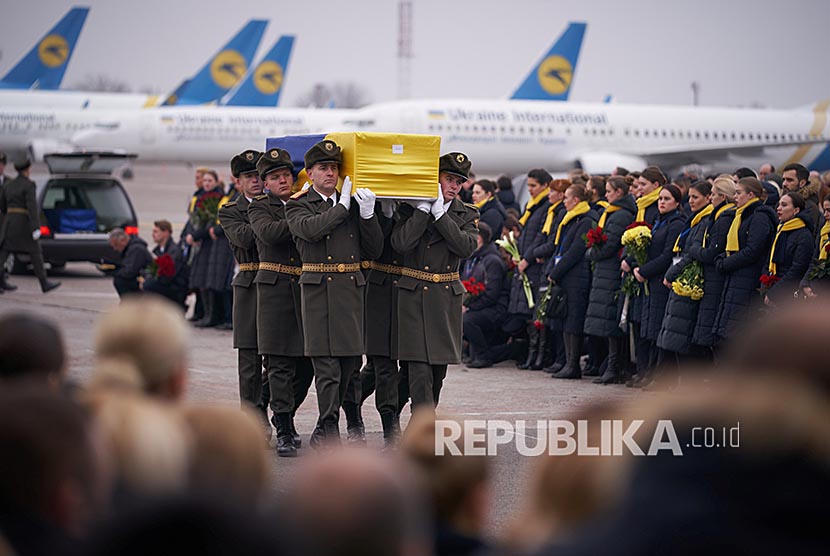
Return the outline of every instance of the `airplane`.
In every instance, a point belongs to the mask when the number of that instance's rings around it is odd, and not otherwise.
[[[178,105],[195,105],[218,101],[236,85],[240,82],[247,72],[268,22],[264,20],[251,20],[187,83],[182,87],[173,104]]]
[[[781,167],[789,162],[814,163],[830,139],[828,100],[809,107],[784,110],[504,100],[406,100],[381,103],[354,110],[231,108],[214,109],[197,107],[141,110],[128,118],[122,115],[118,126],[89,126],[70,137],[73,145],[83,148],[122,148],[138,154],[141,160],[168,161],[226,161],[234,152],[263,145],[268,137],[340,131],[368,131],[441,135],[443,152],[460,151],[468,154],[478,175],[521,174],[539,166],[555,172],[579,167],[590,173],[610,173],[617,165],[633,169],[655,164],[670,172],[692,163],[700,164],[707,172],[733,171],[740,166],[757,167],[766,161]],[[0,110],[0,127],[6,117]]]
[[[289,34],[281,37],[264,58],[253,68],[249,71],[242,83],[223,100],[219,105],[230,106],[277,106],[281,95],[282,88],[295,38]]]
[[[544,100],[567,101],[569,96],[573,79],[576,69],[580,50],[587,24],[586,23],[570,23],[562,35],[532,69],[523,82],[512,95],[509,99],[516,100]]]
[[[86,7],[73,7],[0,81],[0,89],[32,89],[51,90],[58,89],[74,50],[75,45],[90,9]]]

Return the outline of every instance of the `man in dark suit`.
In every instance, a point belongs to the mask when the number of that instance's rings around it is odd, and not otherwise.
[[[151,236],[156,245],[151,252],[159,268],[157,275],[147,277],[142,286],[143,291],[156,293],[169,299],[181,307],[187,294],[188,268],[184,261],[181,248],[172,238],[172,224],[166,220],[155,221]],[[172,268],[159,263],[161,258],[166,258],[172,261]],[[172,271],[172,275],[167,273]]]

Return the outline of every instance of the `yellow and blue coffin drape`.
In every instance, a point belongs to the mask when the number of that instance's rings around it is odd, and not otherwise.
[[[369,188],[380,198],[415,199],[436,199],[438,184],[440,148],[440,137],[430,135],[363,132],[339,132],[335,133],[270,138],[266,139],[266,149],[280,148],[290,152],[295,172],[298,176],[296,188],[300,188],[308,179],[304,170],[304,154],[315,144],[325,139],[332,140],[340,146],[343,158],[338,189],[344,177],[351,176],[352,188]]]

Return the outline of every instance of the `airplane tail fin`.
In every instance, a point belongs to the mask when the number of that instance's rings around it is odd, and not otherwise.
[[[190,83],[190,79],[186,79],[181,82],[173,92],[167,96],[161,104],[161,106],[172,106],[176,104],[181,95],[184,90],[188,85]]]
[[[289,60],[295,37],[288,35],[283,35],[263,59],[248,73],[240,86],[230,94],[224,104],[230,106],[277,106],[288,69]]]
[[[577,65],[580,50],[587,23],[570,23],[567,29],[544,56],[539,61],[528,75],[522,84],[513,94],[510,98],[514,100],[550,100],[567,101]]]
[[[217,101],[236,85],[240,81],[247,71],[267,25],[267,20],[251,20],[221,49],[210,59],[188,83],[183,85],[178,92],[175,104],[184,105],[202,104]]]
[[[89,7],[74,7],[50,30],[46,34],[2,79],[3,88],[12,88],[16,89],[37,88],[47,90],[58,89],[62,80],[79,35],[89,11]]]

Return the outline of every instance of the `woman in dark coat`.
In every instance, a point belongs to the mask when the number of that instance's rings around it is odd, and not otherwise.
[[[519,366],[519,368],[528,368],[541,369],[541,365],[536,365],[537,354],[544,351],[543,343],[546,338],[532,325],[534,310],[529,308],[523,287],[522,272],[528,277],[535,302],[536,301],[544,267],[531,254],[535,246],[546,238],[541,233],[547,217],[549,205],[548,196],[551,177],[545,169],[534,169],[529,172],[527,185],[531,197],[520,220],[522,232],[517,241],[517,246],[522,259],[518,264],[512,279],[508,311],[511,315],[521,315],[526,319],[530,346],[529,355],[533,354],[533,359],[528,357],[529,366]]]
[[[545,372],[552,374],[559,371],[565,364],[565,357],[562,333],[561,322],[553,319],[545,319],[545,326],[542,330],[530,329],[530,345],[527,361],[518,367],[536,370],[544,368]],[[567,211],[562,202],[564,198],[564,193],[571,184],[570,180],[564,179],[555,179],[550,182],[547,200],[549,204],[542,230],[528,256],[533,257],[542,268],[546,268],[554,252],[555,247],[554,236],[559,224]],[[546,347],[551,354],[552,363],[548,367],[544,367]],[[538,337],[540,341],[534,342],[534,337]]]
[[[709,200],[712,187],[707,181],[698,181],[689,188],[688,200],[691,213],[687,219],[686,227],[679,235],[673,250],[674,262],[665,275],[663,284],[670,289],[668,302],[660,331],[657,340],[659,350],[658,367],[669,366],[676,368],[679,363],[679,357],[690,353],[692,335],[696,324],[700,301],[687,295],[681,295],[672,289],[674,283],[685,269],[695,261],[688,252],[693,247],[702,245],[707,222],[714,210]]]
[[[637,351],[638,363],[641,356],[648,356],[639,370],[645,372],[632,385],[644,386],[651,381],[652,372],[657,362],[657,352],[656,343],[662,323],[670,290],[662,284],[666,272],[672,264],[674,245],[684,225],[684,220],[679,210],[683,195],[677,186],[670,184],[663,187],[658,199],[659,214],[652,229],[652,239],[649,248],[647,261],[641,266],[635,266],[632,270],[634,277],[642,284],[647,284],[647,290],[641,295],[642,305],[640,328],[640,345],[647,346],[644,352]]]
[[[739,327],[745,324],[751,312],[760,302],[758,291],[761,273],[765,270],[769,252],[777,223],[777,217],[770,207],[763,205],[764,190],[759,181],[751,176],[738,180],[735,202],[737,208],[734,219],[727,234],[726,252],[717,257],[715,263],[718,270],[725,275],[724,289],[713,328],[717,343],[733,335]]]
[[[780,198],[777,213],[780,222],[768,258],[767,274],[779,279],[766,293],[764,300],[766,305],[773,307],[800,298],[800,283],[811,263],[815,245],[813,225],[814,219],[806,209],[806,202],[799,193],[789,192]]]
[[[234,275],[235,263],[232,249],[225,235],[223,227],[217,222],[209,228],[209,234],[213,242],[208,267],[207,289],[213,293],[217,305],[216,310],[220,315],[218,318],[219,322],[217,328],[224,329],[232,329],[233,290],[231,284]],[[235,200],[239,193],[235,189],[231,188],[224,198],[222,204]]]
[[[801,284],[803,292],[807,298],[824,297],[830,297],[830,277],[816,278],[811,278],[815,270],[821,265],[826,264],[830,256],[830,197],[826,197],[822,203],[823,214],[825,223],[821,228],[819,234],[815,252],[810,266]]]
[[[610,203],[600,218],[598,226],[608,238],[603,244],[587,250],[586,257],[594,266],[588,307],[586,313],[584,333],[605,339],[608,343],[608,358],[605,371],[602,376],[593,381],[599,384],[616,383],[621,375],[620,369],[623,333],[619,326],[619,320],[617,307],[620,290],[620,260],[621,238],[625,230],[634,220],[637,210],[634,198],[630,195],[628,182],[622,177],[616,176],[608,179],[606,183],[606,197]]]
[[[691,340],[693,345],[699,347],[701,354],[705,352],[707,359],[712,360],[712,347],[715,343],[713,324],[716,318],[725,280],[725,276],[716,269],[715,262],[716,258],[725,251],[727,235],[735,214],[735,206],[732,201],[736,191],[736,185],[732,178],[724,175],[715,179],[711,195],[712,213],[700,224],[705,226],[702,243],[698,245],[695,241],[686,249],[691,258],[700,262],[703,268],[704,294],[699,303],[698,314]]]
[[[562,322],[563,337],[566,357],[566,364],[560,371],[552,375],[554,378],[581,379],[580,358],[585,316],[587,310],[591,280],[590,262],[585,258],[586,245],[582,237],[597,224],[598,217],[587,202],[587,193],[582,185],[572,185],[566,191],[563,203],[568,211],[558,226],[554,239],[556,250],[547,268],[547,276],[552,285],[558,285],[563,289],[566,297],[567,313]]]
[[[502,230],[506,215],[505,210],[500,201],[495,195],[495,184],[489,180],[481,180],[472,186],[472,197],[474,205],[479,209],[480,217],[480,221],[487,224],[493,232],[493,237],[491,241],[497,239]]]
[[[193,324],[198,327],[207,327],[214,326],[219,323],[216,314],[216,297],[209,291],[209,270],[212,248],[214,242],[209,233],[214,223],[209,222],[194,225],[190,234],[185,238],[188,244],[195,243],[198,247],[194,253],[191,266],[189,288],[199,290],[204,306],[204,317]],[[216,171],[208,170],[203,174],[202,181],[204,193],[200,198],[204,198],[208,195],[223,195]]]

